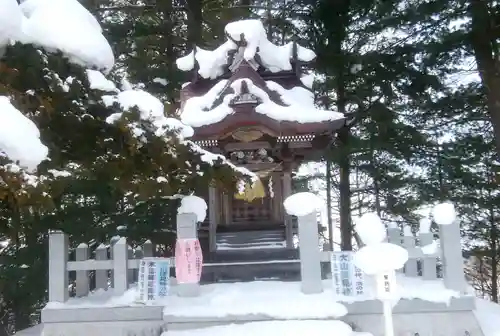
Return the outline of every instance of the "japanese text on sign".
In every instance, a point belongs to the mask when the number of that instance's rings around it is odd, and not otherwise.
[[[377,297],[382,300],[386,299],[390,299],[394,294],[394,288],[396,285],[396,276],[394,271],[391,271],[386,273],[378,275],[376,279]]]
[[[170,260],[167,258],[145,258],[140,261],[138,281],[139,299],[141,301],[152,301],[168,296],[170,272]]]
[[[353,296],[358,296],[363,295],[365,291],[364,274],[359,268],[354,265],[353,260],[354,253],[349,251],[350,252],[333,252],[331,258],[331,266],[333,286],[336,295]]]
[[[180,239],[176,241],[175,258],[176,277],[178,283],[195,283],[200,282],[203,260],[202,250],[198,239]]]

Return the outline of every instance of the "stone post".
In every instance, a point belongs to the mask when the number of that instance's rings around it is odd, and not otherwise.
[[[466,291],[467,286],[464,273],[463,260],[461,242],[460,226],[458,221],[456,221],[452,224],[448,225],[440,225],[440,237],[442,252],[443,273],[444,283],[446,288],[463,293]]]
[[[422,276],[424,280],[433,280],[437,279],[437,260],[435,254],[427,255],[423,253],[423,258],[422,256],[421,262]],[[426,246],[434,243],[434,234],[431,232],[419,232],[420,244],[422,246]]]
[[[300,254],[301,268],[301,289],[304,294],[313,294],[323,292],[323,287],[321,271],[321,252],[319,248],[319,236],[316,211],[307,215],[298,217],[298,229]]]
[[[49,234],[49,302],[59,302],[63,303],[67,301],[69,296],[68,289],[69,284],[68,279],[67,263],[68,261],[68,238],[62,231],[51,231]]]
[[[200,293],[200,280],[202,263],[203,261],[199,242],[197,234],[197,216],[193,213],[179,213],[177,216],[177,240],[176,244],[175,257],[177,285],[177,294],[180,296],[189,297],[198,296]]]
[[[128,289],[129,284],[128,279],[129,272],[128,271],[128,246],[126,238],[122,237],[114,244],[112,248],[113,264],[113,284],[114,292],[118,295],[125,293]]]

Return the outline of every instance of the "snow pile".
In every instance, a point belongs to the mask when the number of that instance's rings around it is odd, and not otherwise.
[[[476,299],[476,309],[474,313],[478,321],[485,336],[500,336],[500,330],[499,326],[500,316],[500,305],[493,302],[482,299]]]
[[[48,148],[42,144],[39,138],[40,132],[35,124],[12,105],[7,97],[0,96],[0,153],[3,151],[11,161],[19,162],[21,166],[33,171],[40,162],[47,158]]]
[[[201,96],[189,98],[182,109],[181,118],[182,122],[193,127],[198,127],[219,122],[229,115],[234,113],[232,108],[229,107],[229,101],[234,98],[234,94],[230,94],[226,95],[223,102],[215,108],[212,108],[215,101],[226,87],[227,80],[221,80],[215,85],[205,94]]]
[[[302,320],[300,321],[274,321],[256,322],[212,327],[193,330],[175,331],[168,331],[163,333],[162,336],[211,336],[215,335],[220,336],[232,336],[236,335],[243,336],[253,336],[257,335],[264,336],[276,336],[280,335],[293,336],[316,335],[354,336],[359,335],[358,333],[352,331],[351,327],[343,321],[328,321]],[[365,336],[371,335],[365,333]]]
[[[386,238],[387,234],[384,226],[381,221],[380,217],[374,213],[366,213],[357,220],[356,221],[356,231],[359,235],[364,244],[378,243],[383,242]]]
[[[191,71],[195,66],[196,61],[199,68],[198,72],[204,78],[209,78],[214,79],[223,74],[225,66],[228,64],[229,52],[237,50],[239,46],[234,42],[240,42],[243,37],[246,44],[243,55],[244,59],[248,61],[254,61],[257,55],[265,68],[273,72],[291,70],[292,68],[290,61],[293,55],[293,43],[289,43],[283,46],[279,46],[275,45],[268,40],[266,32],[262,23],[260,20],[242,20],[228,23],[225,28],[225,32],[228,39],[226,42],[213,51],[205,50],[197,47],[195,51],[191,51],[188,55],[178,59],[176,63],[179,69],[185,71]],[[314,52],[297,44],[297,57],[300,61],[309,62],[313,60],[316,56]]]
[[[213,106],[218,97],[223,93],[227,86],[227,81],[221,81],[204,95],[199,97],[193,97],[187,100],[182,110],[181,119],[184,123],[193,127],[199,127],[216,123],[221,121],[226,117],[234,113],[234,110],[229,106],[231,101],[238,96],[242,94],[243,87],[248,87],[250,93],[256,96],[261,102],[256,106],[255,111],[275,120],[296,122],[303,123],[320,122],[344,119],[343,113],[317,109],[314,105],[314,95],[308,90],[299,86],[289,90],[284,89],[281,85],[271,81],[266,82],[267,88],[279,94],[285,106],[279,105],[272,101],[267,92],[255,85],[251,79],[244,78],[235,80],[229,85],[233,92],[225,95],[222,102],[218,106],[214,107]]]
[[[449,225],[454,224],[457,218],[456,213],[453,203],[449,202],[445,202],[437,205],[433,208],[432,213],[435,222],[440,225]]]
[[[207,205],[204,199],[193,195],[182,197],[181,204],[178,209],[178,214],[188,213],[192,213],[196,214],[197,222],[202,222],[205,220],[207,212]]]
[[[94,90],[98,90],[108,92],[117,92],[119,91],[114,83],[106,78],[100,71],[92,70],[87,69],[89,70],[86,71],[90,86],[90,88]]]
[[[187,138],[192,136],[194,132],[192,128],[183,124],[179,119],[165,117],[164,108],[164,104],[157,98],[145,91],[141,90],[124,90],[115,95],[105,95],[101,97],[106,107],[110,107],[116,103],[123,111],[112,114],[107,118],[107,122],[111,124],[115,123],[123,117],[123,113],[128,111],[133,108],[138,108],[142,120],[147,120],[152,122],[155,128],[155,135],[162,136],[168,131],[177,131],[181,139]],[[130,126],[134,135],[140,137],[145,133],[140,126],[132,123]],[[89,80],[93,79],[89,77]],[[91,86],[93,85],[91,80]]]
[[[394,244],[381,242],[367,245],[363,247],[354,255],[354,264],[366,273],[366,274],[373,275],[382,273],[393,270],[397,270],[403,268],[408,259],[408,251],[402,247]]]
[[[333,282],[329,279],[323,281],[324,293],[305,295],[300,290],[300,282],[260,281],[240,283],[222,283],[201,285],[201,296],[188,298],[177,296],[176,287],[172,286],[168,297],[154,303],[154,305],[164,305],[164,314],[168,316],[189,317],[202,317],[207,318],[254,314],[260,314],[279,319],[315,319],[343,317],[347,311],[345,306],[335,301],[341,301],[347,303],[363,301],[376,299],[375,284],[372,277],[366,277],[366,290],[363,296],[337,296],[332,288]],[[451,299],[460,297],[460,293],[446,288],[441,280],[435,280],[431,281],[397,274],[394,294],[396,299],[419,299],[430,302],[449,304]],[[104,307],[118,307],[141,306],[145,304],[138,301],[138,289],[134,287],[122,295],[115,295],[112,287],[106,291],[99,290],[83,298],[71,298],[65,303],[52,302],[47,304],[47,309],[66,308],[70,309]]]
[[[16,0],[2,0],[2,4],[0,7],[0,48],[10,43],[11,39],[15,39],[21,29],[23,20],[23,15],[20,9]]]
[[[112,125],[122,119],[131,108],[136,108],[139,110],[141,119],[152,122],[155,135],[160,137],[165,136],[167,132],[177,132],[181,144],[187,146],[194,152],[200,155],[202,161],[211,165],[221,163],[242,174],[255,179],[255,174],[246,168],[237,166],[233,164],[222,155],[212,153],[202,148],[186,138],[193,136],[194,132],[192,127],[188,126],[179,119],[166,117],[163,103],[157,98],[145,91],[141,90],[135,90],[130,87],[125,90],[121,91],[114,95],[104,95],[101,97],[105,106],[110,107],[117,104],[122,111],[114,113],[108,117],[106,121]],[[130,127],[133,135],[144,141],[144,129],[139,123],[130,123],[128,126]],[[94,73],[88,78],[92,87],[105,87],[109,84],[104,84],[102,77]],[[98,83],[93,83],[94,79]]]
[[[357,224],[356,229],[358,233],[366,245],[357,252],[354,257],[354,264],[367,274],[372,275],[381,274],[399,269],[403,267],[409,258],[408,251],[399,245],[383,242],[386,236],[380,233],[385,232],[385,228],[378,215],[373,213],[365,215],[360,219],[360,223]]]
[[[114,55],[108,42],[102,34],[102,30],[96,19],[76,0],[26,0],[19,6],[24,14],[21,32],[15,36],[18,41],[25,44],[31,44],[43,47],[47,52],[60,51],[74,63],[90,68],[96,68],[109,73],[114,64]]]
[[[430,219],[428,218],[422,218],[419,222],[419,233],[423,234],[431,232],[430,231],[431,225],[432,223]]]
[[[286,211],[289,215],[300,217],[319,211],[320,211],[324,204],[323,200],[316,195],[312,193],[308,192],[301,192],[290,196],[286,198],[283,204]]]

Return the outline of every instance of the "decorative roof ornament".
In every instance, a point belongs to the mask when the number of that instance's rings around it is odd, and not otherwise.
[[[213,50],[206,50],[196,46],[188,55],[180,58],[176,61],[178,68],[184,71],[189,71],[194,70],[198,64],[197,72],[202,78],[209,79],[214,79],[222,75],[227,67],[232,71],[245,59],[256,71],[261,66],[266,70],[274,73],[293,70],[291,60],[296,59],[301,62],[307,63],[311,61],[316,57],[315,53],[311,50],[301,46],[295,42],[291,42],[281,46],[275,45],[267,39],[267,35],[261,20],[250,19],[232,22],[226,25],[225,30],[227,41],[217,48]]]

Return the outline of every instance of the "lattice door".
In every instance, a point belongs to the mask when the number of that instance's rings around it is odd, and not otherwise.
[[[272,199],[267,196],[261,199],[257,199],[252,202],[234,199],[232,201],[232,222],[236,224],[239,223],[266,222],[270,221],[272,218]]]

